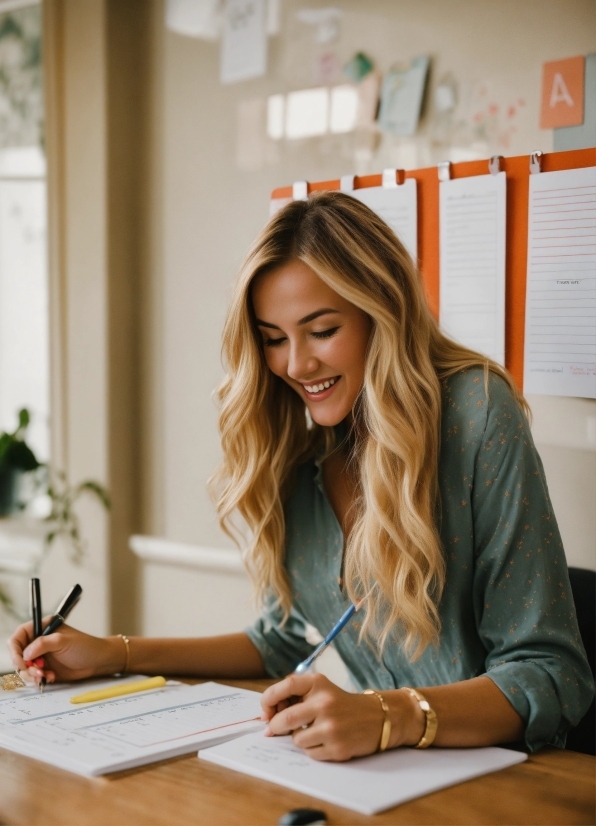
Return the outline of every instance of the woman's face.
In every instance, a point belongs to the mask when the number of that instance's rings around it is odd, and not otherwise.
[[[253,283],[252,300],[258,326],[263,338],[265,359],[270,370],[289,384],[303,399],[314,422],[324,426],[335,426],[349,415],[362,386],[364,375],[366,351],[371,328],[370,318],[361,310],[339,295],[321,280],[310,267],[298,259],[276,270],[257,277]]]

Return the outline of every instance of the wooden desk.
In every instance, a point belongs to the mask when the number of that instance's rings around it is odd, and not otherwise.
[[[144,767],[99,778],[87,779],[0,749],[0,824],[20,824],[27,826],[172,826],[191,824],[210,826],[273,826],[284,812],[292,808],[309,807],[325,809],[330,824],[545,824],[595,824],[595,761],[592,757],[553,749],[545,750],[524,763],[415,800],[373,817],[367,817],[197,759],[195,753]],[[263,690],[271,681],[225,681],[232,685]]]

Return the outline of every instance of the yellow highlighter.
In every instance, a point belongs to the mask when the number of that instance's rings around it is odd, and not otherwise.
[[[110,687],[105,689],[94,690],[71,697],[70,702],[74,704],[91,703],[139,692],[162,687],[166,685],[166,678],[159,676],[147,679]]]

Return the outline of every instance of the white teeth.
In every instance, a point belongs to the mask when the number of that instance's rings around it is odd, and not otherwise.
[[[336,379],[331,379],[319,384],[310,386],[304,385],[305,390],[310,393],[315,394],[327,389],[335,384]]]

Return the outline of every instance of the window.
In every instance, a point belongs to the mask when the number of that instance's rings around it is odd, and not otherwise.
[[[0,2],[0,429],[15,429],[18,409],[26,406],[33,416],[28,440],[41,461],[49,458],[49,317],[46,230],[46,183],[43,144],[43,93],[41,59],[41,10],[39,5]],[[8,7],[13,9],[1,14]]]

